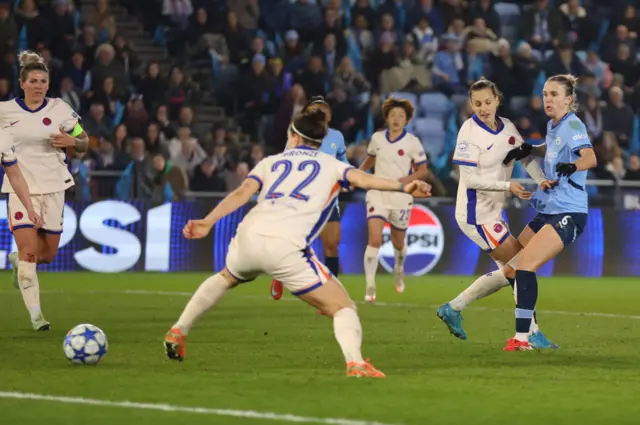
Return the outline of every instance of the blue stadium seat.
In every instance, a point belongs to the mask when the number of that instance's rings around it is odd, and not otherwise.
[[[519,30],[518,26],[521,12],[520,8],[517,4],[500,2],[494,5],[494,9],[495,9],[500,18],[502,36],[512,43],[516,41]]]
[[[464,103],[468,101],[468,95],[466,94],[454,94],[451,99],[457,108],[460,109],[464,106]]]
[[[427,118],[419,118],[415,119],[415,133],[421,140],[425,149],[432,158],[437,157],[442,152],[446,137],[446,133],[442,119],[426,117]]]
[[[420,105],[421,115],[431,118],[437,118],[440,120],[444,119],[451,110],[451,102],[443,93],[433,93],[426,93],[420,96]]]
[[[405,99],[410,101],[413,105],[417,105],[417,99],[418,101],[417,95],[409,92],[393,92],[388,95],[388,97],[393,97],[399,99]]]

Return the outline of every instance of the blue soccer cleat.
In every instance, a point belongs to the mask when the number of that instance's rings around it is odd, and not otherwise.
[[[559,347],[558,345],[550,341],[546,337],[540,330],[528,336],[530,337],[528,339],[530,345],[535,349],[558,349]]]
[[[456,311],[451,307],[450,303],[446,303],[439,307],[436,312],[438,317],[446,324],[450,332],[459,339],[466,340],[467,336],[465,332],[462,327],[462,322],[463,318],[460,312]]]

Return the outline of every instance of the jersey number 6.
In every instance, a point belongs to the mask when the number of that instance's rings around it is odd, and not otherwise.
[[[316,179],[320,171],[320,164],[316,161],[308,160],[300,163],[298,166],[297,171],[304,172],[310,168],[310,171],[304,180],[297,186],[293,190],[288,196],[297,199],[307,201],[309,200],[309,196],[300,192]],[[284,168],[283,172],[276,180],[266,195],[266,199],[277,199],[285,196],[284,193],[276,191],[279,185],[281,185],[289,176],[293,169],[293,164],[288,160],[281,160],[274,163],[271,168],[271,172],[275,172],[280,168]]]

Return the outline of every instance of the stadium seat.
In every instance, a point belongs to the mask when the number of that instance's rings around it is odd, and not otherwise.
[[[429,153],[430,157],[435,157],[440,154],[444,146],[446,137],[446,133],[442,119],[426,117],[427,118],[419,118],[415,119],[415,133],[421,140],[426,151]]]
[[[444,119],[451,109],[450,101],[443,93],[426,93],[420,96],[420,105],[421,115],[431,118],[437,118],[440,120]]]
[[[515,96],[510,99],[510,103],[509,105],[512,110],[517,114],[519,114],[525,110],[529,102],[529,97],[523,96]]]
[[[460,109],[464,106],[464,104],[468,99],[468,95],[466,94],[454,94],[451,99],[457,108]]]
[[[494,8],[500,18],[501,30],[502,36],[512,43],[517,40],[519,29],[518,25],[521,12],[520,8],[517,4],[500,2],[494,5]]]
[[[410,101],[414,106],[417,105],[417,99],[418,101],[417,95],[409,92],[393,92],[388,95],[388,97],[393,97],[399,99],[405,99]]]

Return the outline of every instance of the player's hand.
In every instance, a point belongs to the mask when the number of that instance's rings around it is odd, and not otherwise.
[[[76,143],[74,138],[70,135],[64,131],[62,127],[59,128],[59,133],[54,133],[50,135],[49,139],[53,148],[68,148],[75,147]]]
[[[540,189],[544,191],[545,192],[547,192],[552,189],[556,186],[558,185],[558,181],[544,180],[540,185]]]
[[[510,185],[510,191],[519,198],[524,200],[528,200],[531,199],[533,194],[525,189],[520,183],[511,180]]]
[[[420,198],[425,198],[431,196],[431,185],[423,181],[419,180],[414,180],[404,186],[404,192],[410,194],[415,197]]]
[[[569,176],[577,171],[577,166],[573,163],[560,163],[556,165],[556,171],[560,177],[565,176]]]
[[[206,220],[203,219],[199,220],[189,220],[183,229],[183,233],[186,239],[199,239],[204,237],[208,235],[213,226],[213,224]]]
[[[511,150],[507,155],[503,161],[503,164],[506,165],[510,163],[511,161],[515,160],[517,161],[525,158],[530,155],[533,149],[533,146],[527,143],[525,143],[520,146],[516,148]]]
[[[42,218],[33,210],[27,212],[30,220],[35,226],[36,230],[37,229],[41,228],[43,221],[42,223]]]

